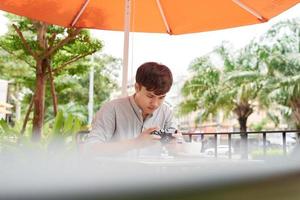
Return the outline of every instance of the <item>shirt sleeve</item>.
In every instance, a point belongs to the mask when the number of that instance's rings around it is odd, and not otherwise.
[[[88,136],[86,141],[87,143],[94,142],[105,142],[110,141],[113,136],[115,129],[115,115],[116,115],[114,106],[109,103],[105,103],[101,108],[96,114],[92,122],[92,127],[91,131]]]

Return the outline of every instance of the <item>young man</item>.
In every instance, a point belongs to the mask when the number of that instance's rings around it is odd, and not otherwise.
[[[135,94],[131,96],[114,100],[104,104],[95,116],[92,125],[92,129],[88,136],[87,141],[89,148],[92,152],[111,153],[117,153],[126,152],[133,149],[143,148],[144,147],[158,142],[154,135],[150,134],[152,131],[164,128],[168,128],[173,126],[172,121],[173,116],[171,111],[167,105],[163,104],[165,98],[172,85],[173,81],[172,73],[167,66],[153,62],[148,62],[141,65],[138,69],[136,75]]]

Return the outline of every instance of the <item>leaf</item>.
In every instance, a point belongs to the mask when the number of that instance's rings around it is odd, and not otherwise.
[[[71,133],[72,133],[73,128],[73,124],[74,118],[72,114],[68,114],[68,115],[64,123],[63,132],[63,133],[65,136],[70,134]]]
[[[78,133],[76,132],[80,131],[82,125],[81,124],[80,120],[75,118],[74,121],[73,130],[72,128],[72,133]]]
[[[53,129],[53,133],[52,131],[53,135],[59,136],[57,135],[62,135],[62,130],[64,123],[64,116],[62,111],[59,111],[57,114],[56,118],[55,119]]]
[[[13,128],[9,126],[5,120],[1,119],[0,122],[0,126],[3,130],[5,132],[3,133],[7,135],[9,134],[13,134],[18,135],[19,133],[18,131]]]
[[[9,126],[8,126],[6,121],[2,119],[0,120],[0,124],[1,128],[5,131],[4,132],[8,133],[10,130]]]

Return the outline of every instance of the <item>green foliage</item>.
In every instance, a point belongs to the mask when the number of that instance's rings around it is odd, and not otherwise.
[[[20,134],[21,124],[17,124],[13,127],[7,124],[7,122],[3,120],[0,120],[0,152],[11,151],[20,152],[24,150],[33,149],[37,148],[42,151],[50,153],[62,151],[62,152],[76,149],[76,133],[85,128],[82,125],[82,121],[74,115],[70,113],[59,111],[55,119],[45,124],[44,131],[45,134],[39,144],[31,140],[31,133],[28,131],[23,134],[24,135]]]
[[[265,118],[260,121],[260,122],[253,124],[250,125],[251,130],[255,131],[259,131],[266,130],[266,128],[265,128],[268,122],[268,120],[269,119]]]
[[[109,98],[112,91],[117,88],[116,79],[121,63],[120,59],[117,59],[110,56],[97,54],[94,56],[94,62],[87,56],[101,50],[103,46],[102,41],[92,38],[88,30],[81,30],[74,40],[57,49],[51,57],[51,67],[54,74],[54,81],[60,110],[61,109],[74,111],[74,115],[80,118],[83,123],[86,123],[88,96],[89,70],[92,64],[95,69],[95,73],[94,88],[95,92],[94,96],[95,110],[105,101]],[[41,55],[43,50],[38,44],[37,37],[37,27],[41,25],[40,22],[30,20],[26,18],[8,14],[9,22],[8,26],[9,30],[5,35],[0,37],[0,78],[11,81],[10,90],[10,103],[15,104],[15,99],[21,100],[22,105],[28,105],[35,90],[36,66],[36,61],[27,51],[18,35],[11,25],[14,24],[19,28],[31,49]],[[70,32],[75,30],[52,25],[48,25],[46,35],[48,44],[53,47],[59,44]],[[48,122],[53,118],[52,99],[49,82],[46,84],[45,107],[45,121]],[[23,114],[26,112],[27,106],[21,106]]]
[[[282,156],[284,155],[282,149],[275,148],[273,149],[268,149],[266,152],[266,157],[277,157]],[[263,158],[265,159],[264,153],[262,149],[256,149],[258,150],[253,150],[250,155],[251,155],[252,159],[259,159]]]
[[[208,57],[200,57],[195,59],[190,66],[190,70],[193,75],[190,80],[186,81],[182,89],[182,93],[185,98],[183,102],[179,106],[179,114],[183,115],[201,109],[206,108],[205,112],[202,114],[204,119],[207,118],[209,113],[215,113],[216,110],[214,104],[215,106],[218,99],[219,89],[220,71],[216,68],[210,62]]]
[[[82,122],[77,117],[70,113],[65,113],[60,110],[54,120],[47,124],[46,124],[44,132],[46,133],[43,139],[43,142],[46,146],[48,151],[52,153],[53,152],[58,152],[61,150],[73,150],[76,146],[76,134],[83,128],[82,126]]]
[[[190,68],[193,75],[191,79],[185,82],[182,91],[183,96],[185,97],[184,101],[180,104],[180,110],[181,114],[185,114],[201,110],[202,115],[200,119],[205,120],[210,116],[216,116],[219,111],[223,111],[227,115],[231,112],[237,113],[237,118],[243,117],[247,118],[251,112],[237,112],[240,110],[246,109],[251,111],[252,107],[251,102],[253,102],[257,99],[258,93],[262,87],[260,80],[262,79],[262,75],[256,71],[257,67],[257,61],[252,59],[251,58],[253,49],[258,47],[253,42],[253,48],[248,46],[239,53],[230,52],[226,44],[223,44],[212,53],[215,54],[216,52],[223,62],[223,67],[217,66],[210,61],[210,57],[207,56],[198,58],[192,63]]]
[[[280,122],[280,120],[279,116],[275,114],[272,112],[268,112],[267,114],[267,118],[273,122],[276,128],[279,124]]]
[[[56,116],[54,122],[51,135],[52,134],[54,136],[63,137],[67,137],[79,131],[81,127],[81,121],[78,119],[73,115],[71,113],[65,114],[61,111],[59,111]]]
[[[9,125],[5,120],[0,120],[0,153],[3,152],[17,152],[22,151],[23,148],[26,148],[33,145],[38,146],[37,144],[30,145],[31,141],[30,140],[30,136],[31,136],[30,132],[26,132],[22,135],[20,132],[22,123],[18,122],[13,126]]]
[[[184,99],[180,106],[180,114],[184,114],[201,111],[203,121],[210,115],[214,115],[220,111],[227,113],[233,112],[238,115],[238,118],[249,116],[253,110],[254,106],[259,106],[260,109],[272,109],[275,113],[267,117],[273,121],[276,127],[281,122],[288,124],[293,121],[296,127],[300,127],[300,62],[300,20],[296,19],[289,21],[281,22],[275,25],[265,34],[258,39],[252,41],[245,47],[236,52],[232,52],[230,44],[223,43],[212,52],[211,55],[218,55],[224,63],[220,65],[213,64],[209,56],[200,57],[194,60],[190,67],[192,75],[191,79],[185,82],[182,91]],[[259,129],[263,127],[264,123],[262,123],[253,128]]]
[[[295,116],[300,116],[299,109],[299,105],[296,103],[300,101],[300,75],[299,77],[300,69],[300,27],[299,29],[300,19],[295,19],[281,22],[273,26],[266,34],[261,37],[261,43],[265,45],[261,46],[260,52],[265,52],[266,55],[263,61],[270,72],[268,77],[266,77],[265,86],[261,93],[262,98],[261,98],[264,105],[271,105],[276,103],[281,110],[283,120],[294,122],[294,127],[300,126],[300,118],[294,117]]]
[[[101,105],[109,98],[111,94],[117,87],[116,80],[118,77],[117,73],[120,68],[121,64],[121,60],[105,55],[97,55],[93,58],[95,62],[87,61],[83,61],[77,64],[82,66],[78,67],[84,69],[81,73],[76,75],[73,69],[68,70],[69,74],[58,75],[55,80],[55,83],[59,106],[59,108],[67,111],[75,115],[80,118],[83,122],[87,122],[87,110],[89,87],[89,70],[91,66],[94,66],[94,111],[98,110]],[[52,102],[50,90],[48,88],[46,95],[46,105],[47,109],[46,116],[46,121],[50,120],[53,116]]]

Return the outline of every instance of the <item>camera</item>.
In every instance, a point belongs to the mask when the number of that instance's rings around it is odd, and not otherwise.
[[[172,135],[177,133],[177,129],[173,128],[174,127],[170,127],[165,129],[156,130],[150,133],[156,135],[157,135],[161,137],[160,141],[162,142],[160,143],[168,143],[172,140],[176,138]]]

